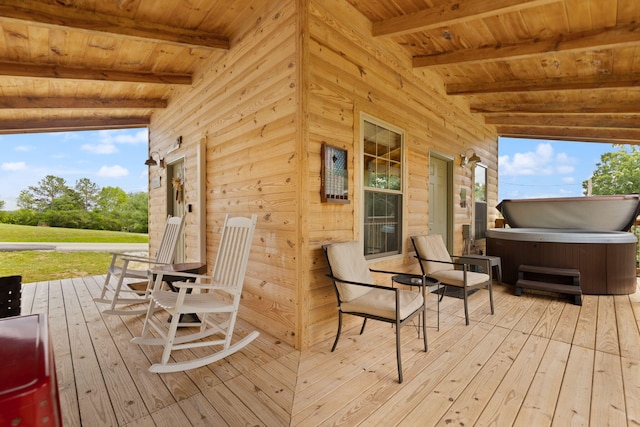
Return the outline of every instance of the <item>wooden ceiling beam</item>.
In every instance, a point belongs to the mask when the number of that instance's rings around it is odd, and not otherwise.
[[[558,127],[538,127],[516,126],[497,126],[496,129],[499,136],[508,137],[560,140],[599,142],[640,144],[640,129],[601,129]]]
[[[230,44],[228,38],[224,36],[185,28],[177,27],[103,14],[59,4],[34,0],[3,0],[0,4],[0,20],[8,19],[24,21],[31,23],[36,22],[47,26],[66,27],[91,32],[101,32],[120,36],[131,37],[163,42],[186,47],[224,49],[229,49]]]
[[[492,114],[486,114],[484,123],[492,125],[515,126],[546,127],[603,128],[630,128],[634,129],[638,127],[637,123],[640,118],[638,115],[615,116],[609,115],[545,115],[526,115],[520,114],[514,115]]]
[[[377,36],[396,36],[450,26],[490,16],[513,12],[554,2],[559,0],[494,0],[490,1],[482,0],[454,0],[442,6],[422,10],[415,13],[399,16],[382,21],[374,22],[372,28],[372,35]]]
[[[32,118],[21,120],[0,119],[0,134],[32,133],[69,131],[135,128],[147,127],[150,123],[150,118],[147,116],[132,116],[128,117],[118,117],[114,118],[104,117],[51,118]]]
[[[487,103],[472,103],[470,107],[470,112],[483,114],[494,113],[533,114],[640,114],[640,101],[638,102],[619,102],[603,103],[563,104],[559,103],[555,104],[509,104]]]
[[[27,77],[33,78],[56,79],[86,80],[110,82],[122,82],[171,85],[191,85],[192,81],[191,75],[185,74],[162,73],[140,72],[129,72],[113,70],[79,68],[45,64],[4,62],[0,62],[0,76]]]
[[[496,45],[479,48],[463,49],[455,51],[431,55],[413,56],[413,67],[422,67],[466,64],[505,60],[523,59],[551,53],[589,50],[594,49],[620,48],[640,44],[640,22],[631,24],[570,34],[566,34],[544,39],[533,39],[514,44]]]
[[[106,109],[140,109],[138,108],[150,109],[167,108],[167,100],[158,98],[152,99],[90,98],[54,97],[56,98],[34,97],[25,96],[27,97],[0,97],[0,109]]]
[[[516,80],[496,82],[465,83],[459,84],[447,84],[446,89],[448,95],[462,95],[485,94],[516,92],[552,91],[573,90],[586,90],[619,88],[636,87],[640,86],[640,74],[636,74],[618,76],[608,75],[603,75],[569,78],[571,77],[536,80]]]

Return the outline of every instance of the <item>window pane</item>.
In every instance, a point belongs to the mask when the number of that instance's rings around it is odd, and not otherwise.
[[[371,191],[365,191],[364,197],[365,201],[365,213],[364,236],[365,255],[371,258],[377,256],[381,256],[398,253],[401,247],[400,240],[402,235],[401,224],[401,214],[402,196],[398,194],[382,193]]]

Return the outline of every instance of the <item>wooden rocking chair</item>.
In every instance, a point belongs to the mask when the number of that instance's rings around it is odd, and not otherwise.
[[[179,292],[163,289],[162,271],[157,273],[141,337],[134,337],[131,342],[142,345],[163,345],[164,349],[160,363],[153,364],[149,370],[156,373],[166,373],[198,368],[220,360],[238,351],[247,345],[259,335],[256,330],[234,344],[231,343],[253,236],[258,215],[253,215],[252,218],[236,217],[232,218],[226,217],[212,276],[172,272],[171,276],[183,276],[185,281],[171,283]],[[173,350],[203,347],[222,345],[222,349],[206,356],[182,362],[168,362]],[[180,323],[183,314],[194,314],[199,316],[198,323]],[[178,335],[178,327],[199,326],[197,331]],[[157,310],[164,310],[171,316],[169,322]],[[161,338],[150,337],[151,327],[159,334]]]
[[[112,260],[107,273],[100,297],[94,299],[95,302],[109,304],[109,308],[102,311],[106,314],[127,315],[137,315],[147,313],[146,308],[135,310],[116,307],[120,305],[129,305],[147,302],[152,281],[149,269],[158,265],[165,265],[173,263],[175,256],[176,248],[184,222],[184,217],[168,217],[164,233],[156,257],[152,258],[117,253],[113,253]],[[129,287],[126,278],[146,282],[148,284],[142,288],[133,288]],[[140,263],[150,266],[145,269],[130,268],[130,263]],[[112,277],[116,279],[115,287],[111,282]]]

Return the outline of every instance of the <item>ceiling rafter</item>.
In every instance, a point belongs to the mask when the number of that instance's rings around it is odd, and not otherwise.
[[[479,103],[472,103],[470,106],[470,112],[483,114],[494,113],[533,114],[629,114],[640,114],[640,101],[633,102],[587,103],[543,103],[535,104],[531,103],[521,104]]]
[[[98,13],[69,6],[58,5],[36,0],[3,0],[0,4],[0,16],[2,20],[9,19],[41,24],[49,26],[67,27],[92,32],[100,32],[113,34],[119,36],[139,38],[188,47],[223,49],[229,49],[230,43],[227,37],[220,35],[186,28],[176,27]]]
[[[609,129],[587,128],[551,127],[505,126],[496,126],[497,133],[504,137],[511,137],[541,139],[556,139],[576,141],[608,142],[609,143],[628,143],[637,144],[640,139],[640,129]]]
[[[636,73],[629,75],[604,75],[581,77],[570,77],[539,80],[518,80],[491,82],[480,82],[456,84],[446,84],[447,95],[466,95],[514,92],[553,91],[568,90],[582,90],[603,89],[636,87],[640,86],[640,73]]]
[[[137,72],[100,69],[94,69],[54,65],[29,63],[0,62],[0,76],[28,77],[33,78],[83,80],[140,83],[169,85],[191,85],[192,81],[191,75],[187,74]]]
[[[146,115],[139,116],[119,117],[84,117],[62,118],[32,118],[20,120],[10,120],[6,119],[0,120],[0,134],[31,133],[88,130],[134,128],[147,127],[150,123],[150,117]]]
[[[455,51],[430,55],[419,55],[413,57],[413,67],[421,67],[468,64],[492,61],[522,59],[553,53],[588,50],[593,49],[619,48],[640,44],[640,23],[634,23],[600,29],[560,35],[544,39],[532,39],[513,44],[495,45],[479,48],[462,49]]]
[[[99,98],[49,97],[36,97],[29,96],[25,97],[0,97],[0,108],[21,109],[47,109],[51,108],[62,109],[136,109],[142,108],[147,109],[159,109],[167,107],[167,100],[158,98],[154,99]]]
[[[399,16],[382,21],[374,22],[372,26],[372,35],[377,36],[396,36],[444,27],[479,19],[489,16],[517,11],[559,1],[560,0],[494,0],[490,1],[482,0],[454,0],[442,6],[426,9],[410,14]]]
[[[611,115],[582,115],[578,114],[572,115],[540,114],[536,115],[520,114],[515,115],[507,114],[485,114],[485,124],[498,125],[527,126],[543,127],[608,128],[629,128],[633,129],[637,128],[637,120],[640,120],[640,115],[621,115],[617,116]]]

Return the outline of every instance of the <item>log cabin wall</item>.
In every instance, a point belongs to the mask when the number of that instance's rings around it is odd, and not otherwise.
[[[247,27],[231,39],[231,48],[216,55],[195,75],[192,87],[175,90],[167,109],[154,115],[150,127],[150,149],[165,153],[179,136],[184,137],[182,147],[166,156],[166,161],[185,159],[185,204],[194,206],[187,216],[185,255],[188,261],[200,259],[201,229],[198,183],[199,147],[204,147],[206,166],[206,261],[214,263],[223,215],[259,215],[239,316],[300,349],[335,335],[337,318],[336,301],[320,246],[327,242],[360,239],[361,197],[359,119],[361,111],[405,130],[403,231],[405,254],[375,262],[376,267],[410,271],[418,268],[409,252],[409,235],[428,232],[428,183],[429,153],[433,151],[454,159],[454,196],[463,185],[470,190],[471,176],[459,167],[458,155],[472,147],[488,167],[488,207],[497,204],[497,139],[495,130],[468,113],[468,107],[445,95],[443,82],[433,73],[412,68],[410,56],[392,42],[371,37],[371,23],[343,0],[285,0],[270,2],[246,17]],[[349,205],[320,202],[320,148],[323,141],[349,150]],[[150,247],[157,246],[167,212],[167,182],[159,188],[150,188]],[[461,224],[470,222],[467,211],[454,202],[455,248],[458,254],[462,249]],[[164,171],[150,168],[150,180]],[[488,222],[492,225],[496,214],[490,208]]]
[[[297,142],[298,88],[296,38],[298,16],[295,3],[289,0],[267,2],[257,2],[252,16],[245,16],[246,26],[243,32],[231,38],[231,49],[220,53],[195,75],[192,87],[175,92],[167,109],[154,116],[150,128],[151,149],[165,152],[179,134],[183,136],[182,147],[166,157],[170,160],[183,157],[185,162],[185,203],[193,205],[193,211],[186,214],[186,257],[188,261],[198,260],[201,230],[198,220],[200,213],[198,183],[198,145],[206,145],[206,259],[211,270],[219,243],[219,235],[225,214],[233,216],[249,216],[254,213],[259,215],[248,267],[240,311],[240,316],[292,345],[296,337],[296,284],[298,240],[298,163]],[[153,233],[162,226],[166,212],[166,188],[150,189],[150,221]]]
[[[405,182],[403,229],[404,254],[371,264],[377,268],[399,271],[420,271],[411,252],[410,234],[428,233],[428,194],[429,156],[432,151],[454,158],[454,245],[456,253],[461,253],[463,246],[461,225],[470,223],[469,212],[457,202],[461,186],[466,186],[468,194],[473,192],[470,171],[459,166],[458,155],[472,147],[488,167],[488,207],[496,206],[497,200],[497,135],[492,127],[485,126],[482,120],[469,114],[469,108],[458,100],[446,97],[443,82],[433,73],[412,68],[410,56],[395,44],[384,39],[371,37],[371,23],[342,0],[313,0],[309,2],[308,23],[308,87],[309,137],[307,157],[310,163],[309,212],[309,270],[311,275],[308,310],[303,310],[306,340],[304,346],[335,336],[337,321],[336,298],[330,281],[324,276],[327,271],[321,248],[322,244],[334,241],[360,240],[363,214],[361,190],[362,180],[361,146],[359,142],[360,112],[365,113],[405,130],[404,178]],[[349,150],[349,204],[321,203],[320,198],[320,154],[323,142]],[[490,209],[488,221],[491,225],[495,217],[495,209]]]

